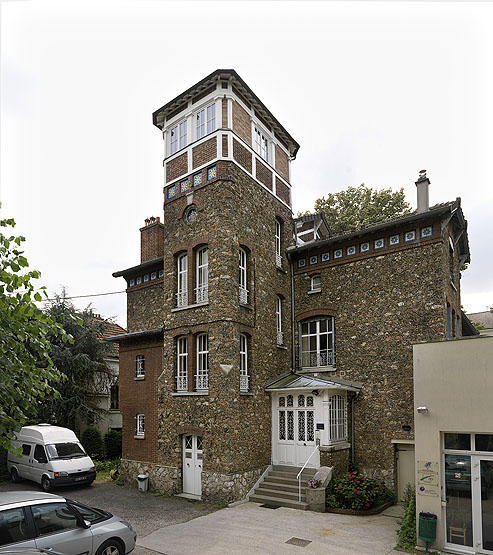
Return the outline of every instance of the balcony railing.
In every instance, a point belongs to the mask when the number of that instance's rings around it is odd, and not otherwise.
[[[197,391],[204,390],[208,390],[209,386],[208,381],[208,374],[202,374],[200,375],[196,375],[195,377],[196,385],[196,389]]]
[[[335,351],[310,351],[308,352],[303,352],[301,358],[301,366],[305,368],[335,366]]]
[[[196,303],[204,303],[208,302],[208,285],[204,285],[196,288],[195,289],[195,297]]]
[[[247,375],[240,375],[240,391],[243,392],[248,392],[249,390],[249,376]]]
[[[187,290],[184,290],[177,293],[176,294],[176,304],[177,308],[179,308],[187,306],[188,302],[188,294]]]
[[[239,300],[240,304],[248,304],[248,295],[249,291],[246,289],[242,287],[240,287],[239,290]]]
[[[177,391],[179,392],[184,391],[188,391],[188,381],[187,376],[177,376],[176,381],[177,379]]]
[[[282,331],[277,331],[277,345],[280,346],[284,345],[284,335]]]
[[[280,254],[276,253],[276,265],[278,268],[282,268],[282,256]]]

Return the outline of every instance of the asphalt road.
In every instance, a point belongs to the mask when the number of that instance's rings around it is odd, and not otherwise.
[[[130,523],[140,538],[149,534],[160,528],[175,524],[183,523],[215,511],[219,507],[201,502],[175,497],[168,498],[148,492],[144,493],[127,486],[118,486],[112,483],[106,484],[94,484],[89,487],[67,487],[58,489],[52,492],[75,500],[87,505],[101,508],[122,517]],[[13,484],[9,482],[2,482],[0,486],[0,493],[7,491],[31,490],[42,491],[39,485],[32,482],[23,482],[19,484]],[[156,551],[137,546],[132,554],[138,555],[155,555]]]

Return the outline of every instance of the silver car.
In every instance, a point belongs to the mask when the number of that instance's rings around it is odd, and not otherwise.
[[[65,555],[78,555],[82,553],[89,555],[126,555],[135,548],[136,534],[129,523],[103,510],[89,507],[63,497],[46,493],[23,491],[15,492],[2,492],[0,499],[0,554],[16,551],[21,553],[24,548],[26,553],[35,548],[48,552],[55,552]]]

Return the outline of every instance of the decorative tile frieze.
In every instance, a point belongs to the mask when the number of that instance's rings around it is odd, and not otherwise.
[[[343,249],[338,249],[334,250],[334,259],[339,259],[343,257]]]
[[[356,246],[352,245],[354,246],[351,246],[347,247],[346,252],[347,256],[351,256],[356,254]]]
[[[374,249],[381,249],[385,247],[385,240],[384,238],[380,238],[375,240],[374,241]]]
[[[168,188],[168,198],[171,198],[175,196],[176,192],[176,186],[174,185]]]
[[[299,259],[298,262],[298,267],[305,267],[306,265],[306,260],[304,259]]]
[[[187,191],[189,188],[189,180],[187,179],[180,182],[180,191],[183,192]]]
[[[370,250],[370,242],[367,241],[360,244],[360,251],[361,253],[365,252],[369,252]]]
[[[406,232],[404,235],[404,241],[406,242],[410,242],[416,240],[416,231],[414,230],[413,230]]]
[[[432,237],[433,233],[433,226],[427,226],[422,228],[421,229],[421,238],[427,238]]]
[[[321,262],[326,262],[330,261],[330,252],[326,252],[321,254]]]
[[[198,186],[198,185],[202,184],[202,173],[201,173],[194,175],[193,180],[193,182],[194,186]]]
[[[310,265],[317,264],[318,262],[318,256],[316,255],[309,257],[309,263]]]
[[[208,180],[212,179],[217,177],[217,173],[216,166],[214,166],[208,169],[208,171],[207,176],[208,174]]]
[[[391,235],[389,238],[389,245],[391,246],[398,245],[400,242],[400,235],[398,234],[394,234],[396,235]]]

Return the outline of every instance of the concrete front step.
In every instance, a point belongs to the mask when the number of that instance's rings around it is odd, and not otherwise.
[[[253,502],[271,505],[285,507],[302,510],[308,510],[308,504],[302,501],[302,502],[291,500],[284,499],[277,497],[273,497],[265,495],[259,495],[255,494],[251,496],[249,500]]]
[[[271,473],[264,479],[275,483],[293,486],[299,487],[298,486],[298,480],[295,478],[291,478],[291,479],[283,477],[275,476],[274,477]],[[307,484],[307,480],[301,480],[301,486],[305,488]]]
[[[291,491],[283,491],[271,489],[263,483],[255,490],[255,495],[259,495],[268,496],[273,498],[277,498],[290,500],[299,501],[299,493]],[[305,496],[303,490],[301,493],[301,500],[305,502]]]
[[[260,487],[265,487],[272,490],[277,490],[289,492],[298,493],[298,484],[286,484],[283,482],[277,482],[267,478],[260,484],[259,488]],[[302,481],[301,488],[303,494],[306,489],[306,487]]]

